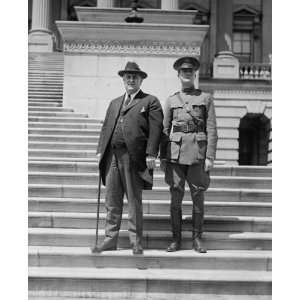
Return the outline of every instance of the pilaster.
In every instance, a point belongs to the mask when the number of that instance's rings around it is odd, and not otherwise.
[[[97,0],[97,7],[102,8],[113,8],[115,5],[115,0]]]
[[[51,30],[51,17],[52,13],[51,8],[51,0],[33,0],[32,9],[32,24],[31,29],[29,35],[29,52],[52,52],[54,44],[53,38],[53,34]]]
[[[179,8],[178,0],[164,0],[162,1],[161,2],[161,9],[166,10],[178,10]]]

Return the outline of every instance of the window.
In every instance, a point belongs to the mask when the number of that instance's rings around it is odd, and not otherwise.
[[[234,32],[233,35],[233,50],[234,54],[238,57],[241,62],[250,62],[251,60],[251,33],[249,32],[243,31],[245,32],[240,31],[242,32]]]

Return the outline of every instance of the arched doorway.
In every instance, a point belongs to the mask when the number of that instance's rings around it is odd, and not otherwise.
[[[265,115],[261,114],[248,114],[240,120],[239,133],[239,165],[267,165],[268,161],[268,149],[270,126],[270,121]]]

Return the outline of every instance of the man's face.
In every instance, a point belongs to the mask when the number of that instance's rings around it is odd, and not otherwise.
[[[182,83],[189,83],[193,84],[195,79],[195,73],[196,73],[194,69],[192,68],[183,68],[178,70],[178,76]]]
[[[141,76],[137,74],[125,73],[123,76],[123,80],[126,91],[129,94],[133,94],[139,90],[143,80]]]

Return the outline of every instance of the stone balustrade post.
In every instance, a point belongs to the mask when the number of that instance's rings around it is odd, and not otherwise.
[[[115,7],[115,0],[97,0],[97,7],[102,8],[110,8]]]
[[[33,0],[32,7],[32,24],[31,29],[29,33],[29,52],[52,52],[54,44],[52,31],[50,30],[51,26],[51,15],[52,17],[51,4],[52,6],[51,0]]]
[[[161,9],[166,10],[178,10],[179,8],[178,0],[162,0],[161,3]]]

